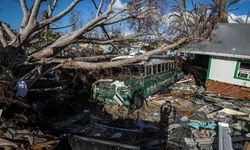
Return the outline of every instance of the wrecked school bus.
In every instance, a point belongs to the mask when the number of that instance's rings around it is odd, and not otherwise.
[[[167,57],[160,57],[154,56],[156,57],[152,57],[147,61],[140,61],[142,62],[127,65],[120,68],[119,69],[120,74],[114,78],[110,79],[103,79],[99,80],[93,84],[92,91],[92,100],[96,101],[100,101],[106,103],[116,104],[135,107],[135,108],[139,108],[147,97],[158,92],[163,86],[167,86],[173,83],[183,77],[183,74],[181,70],[181,62],[177,59],[170,59]]]

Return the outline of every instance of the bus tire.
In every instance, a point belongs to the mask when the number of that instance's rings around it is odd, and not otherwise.
[[[139,91],[136,91],[133,96],[132,106],[131,104],[131,106],[133,110],[134,110],[138,109],[142,107],[144,103],[144,98]]]

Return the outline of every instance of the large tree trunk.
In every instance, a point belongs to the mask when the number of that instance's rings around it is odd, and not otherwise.
[[[171,50],[176,49],[187,42],[189,40],[185,39],[182,39],[177,42],[173,44],[167,46],[165,45],[160,48],[147,52],[141,55],[126,59],[118,61],[108,62],[94,63],[78,61],[67,61],[62,64],[62,67],[65,68],[86,69],[103,69],[115,67],[122,66],[132,63],[140,61],[146,61],[152,55],[157,54],[162,52],[166,52],[167,50]]]

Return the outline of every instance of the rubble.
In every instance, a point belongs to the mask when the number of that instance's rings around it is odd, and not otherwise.
[[[166,133],[167,137],[164,139],[169,149],[174,147],[178,149],[186,148],[191,149],[213,149],[219,147],[219,133],[218,122],[222,121],[229,124],[230,130],[230,136],[232,139],[232,143],[237,143],[236,149],[243,146],[246,140],[245,133],[250,131],[245,130],[248,128],[249,121],[244,122],[242,119],[246,119],[249,115],[246,110],[243,112],[239,111],[241,107],[248,107],[248,104],[241,101],[231,99],[229,100],[224,98],[208,95],[203,91],[201,87],[196,87],[194,79],[190,76],[186,76],[184,79],[169,87],[162,92],[150,97],[145,101],[148,103],[135,113],[130,115],[130,112],[123,107],[110,106],[106,105],[103,109],[115,118],[127,118],[140,120],[152,122],[150,126],[154,131],[156,135],[158,131],[157,125],[153,125],[161,122],[161,113],[160,109],[166,102],[170,102],[173,108],[168,116],[168,129]],[[125,136],[124,131],[130,132],[131,130],[124,130],[124,126],[123,129],[114,128],[112,129],[120,130],[115,132],[109,137],[116,137],[121,138]],[[146,136],[144,132],[138,132],[142,130],[132,130],[135,131],[132,135],[140,134]],[[153,143],[157,145],[156,142],[159,137],[156,137],[156,139],[152,139],[149,144]],[[147,125],[139,123],[136,127],[147,127]],[[106,126],[102,126],[95,124],[103,129],[108,127]],[[184,130],[187,135],[182,135]],[[181,137],[177,138],[180,133]],[[146,141],[146,137],[142,140]],[[140,114],[137,117],[136,113]],[[162,142],[158,143],[158,145]]]
[[[82,110],[61,119],[53,122],[52,126],[54,131],[60,133],[67,133],[67,137],[57,137],[60,135],[52,135],[46,131],[42,131],[33,127],[27,129],[21,128],[10,122],[1,118],[0,136],[2,147],[7,147],[11,149],[33,149],[37,150],[44,149],[60,149],[60,145],[66,141],[72,149],[77,148],[77,142],[81,145],[91,142],[100,147],[108,147],[113,144],[121,148],[128,147],[132,149],[203,149],[208,150],[217,149],[221,146],[229,146],[222,142],[223,138],[227,137],[231,139],[231,144],[233,149],[245,149],[249,147],[250,122],[249,109],[250,104],[245,101],[240,101],[196,91],[198,89],[192,76],[186,76],[182,80],[166,88],[159,93],[148,98],[144,104],[139,110],[131,111],[126,107],[117,105],[87,104],[83,107],[78,107]],[[30,120],[26,120],[24,115],[17,113],[14,120],[25,124]],[[221,135],[220,123],[218,122],[223,122],[223,124],[228,124],[226,135]]]
[[[29,148],[36,150],[42,150],[45,148],[47,149],[52,147],[59,142],[57,137],[47,134],[46,134],[41,131],[37,129],[23,129],[17,126],[16,126],[11,122],[5,121],[5,123],[2,123],[0,127],[0,148],[9,149],[15,149],[22,150],[31,149]]]

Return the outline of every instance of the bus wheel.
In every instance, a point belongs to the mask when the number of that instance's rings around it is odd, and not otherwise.
[[[134,110],[138,109],[142,107],[144,102],[144,97],[139,93],[141,92],[136,91],[133,96],[133,101],[131,106],[133,110]]]

